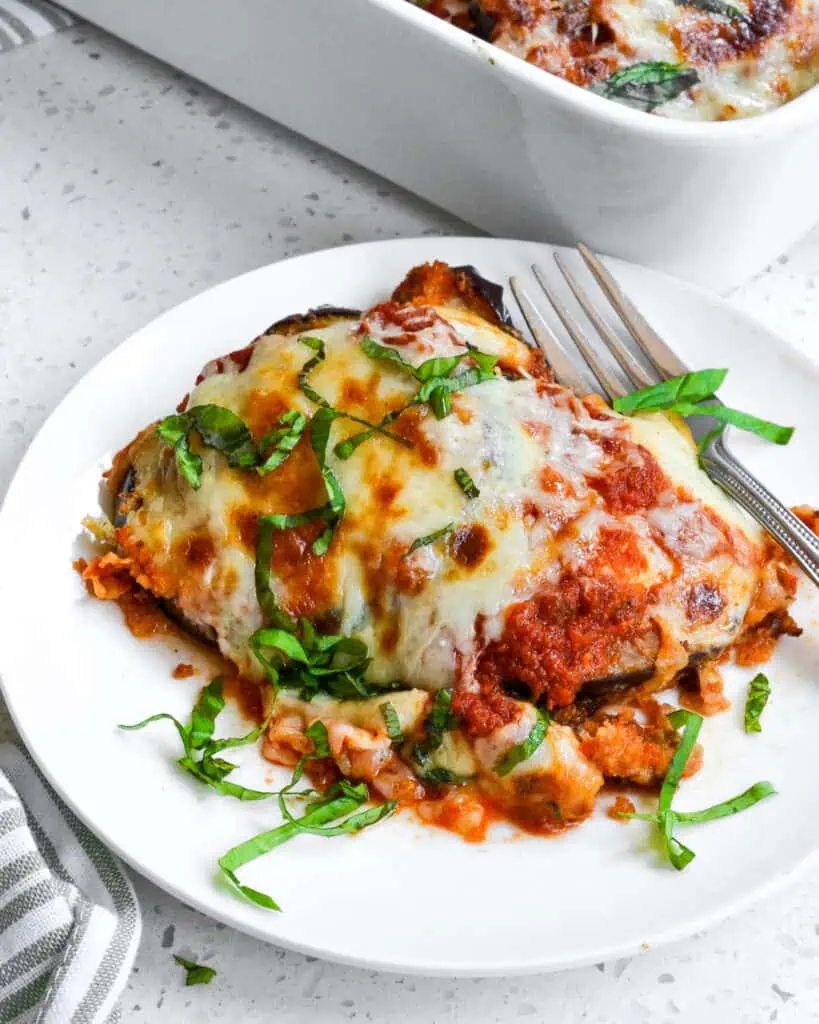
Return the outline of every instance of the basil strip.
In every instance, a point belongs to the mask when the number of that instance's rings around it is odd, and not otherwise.
[[[719,15],[732,20],[740,20],[747,21],[748,17],[745,13],[733,6],[720,0],[674,0],[678,6],[689,6],[701,11]]]
[[[371,662],[366,643],[349,636],[319,634],[308,620],[302,618],[299,624],[300,638],[288,631],[276,628],[262,628],[250,637],[249,646],[265,670],[272,684],[276,687],[299,690],[301,698],[309,701],[319,690],[339,699],[361,699],[403,687],[401,683],[385,686],[365,682],[364,677]]]
[[[414,377],[421,385],[409,404],[391,415],[395,418],[402,412],[415,405],[428,403],[438,419],[445,418],[451,411],[451,395],[456,392],[494,378],[494,368],[498,361],[498,356],[484,353],[470,345],[467,352],[448,357],[436,357],[426,361],[416,367],[405,361],[396,350],[378,344],[367,335],[362,339],[362,350],[372,359],[390,362]],[[451,373],[466,357],[471,357],[477,365],[453,377]],[[368,438],[356,434],[356,446]]]
[[[239,892],[256,905],[273,910],[281,909],[269,895],[242,884],[236,876],[236,871],[240,868],[301,833],[317,834],[326,837],[355,833],[385,818],[395,810],[396,801],[388,801],[358,814],[352,814],[367,798],[366,786],[357,787],[341,784],[332,788],[325,798],[315,802],[305,814],[298,818],[294,818],[267,832],[260,834],[229,850],[219,859],[218,864],[226,878]],[[339,825],[331,827],[330,823],[341,818],[347,818]]]
[[[794,428],[777,424],[720,404],[714,405],[694,405],[682,403],[672,407],[672,411],[676,412],[683,417],[700,415],[712,417],[722,422],[757,435],[778,445],[784,445],[788,444],[794,432]]]
[[[316,457],[328,497],[327,512],[324,517],[327,525],[325,529],[312,546],[313,553],[320,556],[326,553],[346,509],[346,501],[337,478],[327,464],[326,451],[332,422],[339,416],[334,410],[322,408],[312,418],[310,428],[310,441]]]
[[[698,824],[715,820],[735,814],[752,806],[761,800],[777,793],[774,787],[769,781],[762,781],[755,784],[737,796],[721,802],[703,810],[692,812],[671,812],[678,823],[685,824]]]
[[[184,726],[169,714],[158,714],[133,725],[119,725],[122,730],[133,730],[140,729],[155,721],[167,719],[173,722],[181,739],[184,753],[176,763],[186,772],[221,795],[230,796],[243,801],[266,799],[276,794],[271,792],[255,790],[224,780],[238,766],[214,755],[226,749],[233,748],[256,742],[268,726],[266,721],[244,736],[213,740],[216,719],[224,708],[223,683],[222,678],[216,678],[207,686],[203,688],[192,711],[190,725]],[[201,760],[196,760],[196,753],[201,753]]]
[[[324,409],[334,412],[337,417],[341,417],[363,425],[369,429],[365,432],[368,437],[379,433],[409,448],[415,447],[412,442],[385,429],[390,421],[387,417],[378,424],[373,424],[366,420],[346,412],[335,410],[329,402],[310,385],[308,378],[313,369],[326,358],[326,350],[322,339],[304,336],[298,340],[315,351],[315,355],[304,364],[298,378],[300,390],[309,398]],[[348,459],[360,442],[359,441],[348,451],[348,442],[340,442],[335,451],[339,458]]]
[[[695,857],[695,853],[679,841],[673,834],[673,830],[676,819],[675,813],[670,811],[660,817],[659,822],[667,855],[672,866],[679,871],[683,870]]]
[[[508,775],[513,769],[526,760],[530,759],[543,742],[546,736],[550,721],[548,714],[536,709],[537,719],[526,739],[512,747],[497,763],[494,768],[495,773],[502,777]]]
[[[454,472],[455,481],[467,497],[471,499],[477,498],[480,494],[479,488],[475,485],[474,481],[468,472],[462,468],[457,468]]]
[[[308,379],[311,372],[326,358],[326,351],[324,343],[321,339],[309,336],[300,336],[299,341],[316,353],[304,364],[298,376],[298,384],[301,391],[314,403],[324,408],[330,408],[330,403],[311,386]]]
[[[460,363],[466,357],[468,353],[445,357],[434,357],[423,362],[412,371],[417,380],[423,383],[434,378],[447,377]]]
[[[284,462],[295,447],[300,439],[307,424],[307,418],[301,413],[295,410],[290,410],[279,419],[277,426],[263,437],[259,444],[259,449],[261,453],[272,449],[262,464],[256,467],[258,475],[265,475],[277,468]]]
[[[250,432],[243,420],[229,409],[216,405],[193,406],[184,413],[171,415],[158,424],[156,432],[162,441],[174,449],[178,468],[185,479],[194,490],[201,486],[202,459],[190,451],[189,436],[192,431],[198,432],[203,444],[225,454],[231,467],[253,468],[259,460],[259,454]]]
[[[196,455],[190,450],[188,437],[189,427],[189,419],[183,414],[176,414],[166,418],[158,424],[156,432],[162,442],[173,448],[178,469],[182,476],[193,489],[198,489],[201,484],[202,461],[200,456]]]
[[[450,769],[443,767],[434,766],[428,768],[423,765],[419,765],[418,774],[422,780],[429,783],[434,786],[455,785],[455,786],[462,785],[469,781],[471,777],[458,775]]]
[[[444,732],[449,731],[457,727],[459,720],[451,711],[453,695],[453,690],[448,688],[437,690],[431,708],[424,722],[425,736],[414,748],[414,755],[422,762],[442,745]]]
[[[400,743],[404,739],[399,717],[392,702],[385,702],[379,706],[385,725],[388,737],[393,743]]]
[[[611,406],[616,411],[629,416],[640,411],[653,411],[667,409],[679,402],[695,403],[713,396],[724,381],[728,373],[728,369],[707,369],[688,373],[633,392],[615,399]]]
[[[668,715],[668,720],[675,728],[684,727],[682,738],[671,760],[661,790],[656,814],[629,814],[624,816],[653,822],[659,827],[665,851],[670,863],[678,870],[684,869],[695,857],[694,852],[680,842],[674,835],[674,829],[677,824],[699,824],[735,814],[750,807],[776,792],[772,784],[766,781],[758,782],[739,795],[700,811],[686,812],[672,810],[671,804],[684,769],[692,751],[703,720],[700,715],[681,709]]]
[[[180,723],[175,717],[167,713],[158,713],[147,718],[135,724],[120,724],[116,727],[124,731],[135,731],[140,730],[148,725],[160,720],[168,720],[173,723],[181,739],[186,755],[190,755],[191,751],[190,736],[187,728]]]
[[[715,392],[723,382],[727,373],[726,369],[710,369],[686,374],[616,399],[612,406],[616,411],[628,415],[638,412],[655,411],[672,411],[681,416],[708,416],[746,431],[753,433],[779,445],[788,444],[795,428],[780,425],[731,408],[721,404],[699,404],[715,397]],[[718,427],[701,440],[698,447],[701,454],[713,438],[719,434],[724,427]]]
[[[401,557],[402,559],[408,557],[421,547],[429,545],[444,537],[449,535],[455,528],[455,523],[449,523],[444,527],[435,532],[416,539],[405,553]]]
[[[223,683],[221,678],[217,678],[201,690],[200,694],[192,711],[189,732],[191,750],[197,750],[206,746],[212,738],[215,726],[215,720],[224,708]]]
[[[641,62],[619,70],[606,79],[593,83],[591,90],[599,95],[622,102],[645,112],[649,112],[676,97],[700,81],[697,71],[682,64],[673,64],[665,62]]]
[[[403,359],[398,350],[378,344],[368,335],[362,336],[361,345],[362,349],[368,357],[376,361],[381,361],[390,362],[402,369],[415,376],[416,368],[411,364]]]
[[[758,673],[750,682],[744,713],[744,727],[746,733],[761,732],[760,718],[769,698],[770,692],[770,685],[766,676],[762,673]]]
[[[660,793],[658,807],[660,814],[666,812],[669,808],[682,776],[685,767],[694,747],[704,719],[698,714],[682,709],[678,709],[667,716],[670,723],[676,730],[683,726],[683,734],[679,744],[672,757],[663,782]]]
[[[186,986],[191,986],[199,984],[208,984],[217,973],[213,968],[203,965],[199,965],[174,954],[174,961],[185,969],[186,973]]]
[[[291,630],[295,628],[295,621],[280,608],[272,591],[270,579],[271,575],[272,541],[274,529],[281,528],[277,521],[279,517],[262,516],[257,519],[257,533],[254,576],[256,596],[265,622],[278,627]]]
[[[190,418],[193,427],[199,434],[204,444],[226,455],[231,466],[246,468],[255,466],[258,460],[258,452],[249,429],[242,419],[229,409],[215,405],[192,406],[185,414]]]

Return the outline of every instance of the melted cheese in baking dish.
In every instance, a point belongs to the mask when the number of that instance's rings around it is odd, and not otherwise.
[[[507,0],[433,0],[422,5],[440,17],[489,40],[506,51],[571,82],[606,93],[605,80],[628,66],[659,62],[695,71],[699,81],[651,109],[661,116],[693,120],[720,120],[762,114],[801,94],[819,81],[819,5],[816,0],[629,0]],[[624,96],[608,93],[614,98],[629,102]]]
[[[551,706],[567,705],[587,683],[640,671],[668,680],[692,658],[718,653],[736,637],[754,595],[763,558],[758,530],[700,471],[688,428],[660,414],[624,419],[593,397],[581,400],[552,382],[531,351],[514,337],[463,309],[390,305],[303,332],[324,342],[327,357],[311,374],[310,383],[331,405],[372,421],[407,403],[419,385],[401,368],[367,357],[360,344],[365,333],[412,363],[465,352],[467,344],[501,357],[493,379],[453,395],[452,414],[438,420],[426,404],[407,411],[391,427],[413,447],[376,434],[345,461],[334,456],[333,445],[363,428],[345,419],[334,422],[327,457],[346,497],[347,510],[326,556],[316,557],[310,550],[318,525],[275,534],[271,584],[282,607],[363,639],[373,658],[368,678],[428,690],[456,685],[473,732],[485,734],[504,718],[493,718],[499,686],[516,683]],[[280,469],[266,476],[229,467],[224,456],[191,440],[203,459],[202,486],[194,491],[179,474],[172,453],[149,428],[120,457],[136,471],[136,488],[127,501],[127,524],[118,530],[119,545],[138,567],[140,581],[198,625],[213,630],[223,653],[250,679],[263,678],[247,639],[263,624],[254,588],[256,517],[302,511],[324,503],[324,485],[306,435]],[[296,335],[272,333],[257,339],[246,367],[226,359],[192,391],[189,405],[217,404],[243,417],[258,439],[290,408],[311,416],[317,407],[299,388],[299,372],[313,353]],[[453,477],[458,467],[468,471],[481,493],[469,500]],[[409,554],[413,542],[452,524],[448,535]]]

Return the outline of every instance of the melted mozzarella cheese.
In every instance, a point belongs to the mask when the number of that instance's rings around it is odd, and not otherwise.
[[[317,615],[333,614],[341,629],[366,641],[373,659],[369,677],[380,682],[396,679],[425,690],[448,686],[489,640],[501,637],[509,608],[559,581],[564,571],[597,573],[595,559],[607,529],[626,531],[644,561],[634,580],[657,588],[653,613],[690,653],[722,647],[738,630],[756,584],[759,531],[700,471],[688,429],[656,413],[629,420],[608,411],[601,417],[565,390],[526,374],[530,354],[521,343],[465,312],[438,310],[444,321],[396,348],[408,363],[465,351],[465,342],[499,356],[522,374],[515,380],[500,376],[453,395],[453,413],[437,420],[426,407],[404,415],[417,417],[412,448],[380,435],[369,438],[348,460],[337,458],[332,447],[363,427],[343,418],[333,424],[327,459],[346,497],[347,512],[323,561],[306,552],[283,573],[273,568],[273,591],[285,608],[315,598]],[[140,500],[128,518],[129,543],[149,554],[156,592],[173,599],[188,618],[215,630],[221,650],[250,678],[261,678],[261,669],[248,650],[248,637],[263,624],[254,590],[254,546],[242,540],[235,521],[273,512],[292,513],[323,502],[323,496],[294,494],[291,465],[313,465],[306,437],[285,466],[263,478],[228,466],[223,455],[204,447],[201,488],[194,490],[177,474],[172,454],[150,433],[132,447]],[[247,368],[209,376],[191,393],[191,405],[217,404],[231,409],[251,424],[259,437],[288,407],[312,416],[317,406],[299,389],[298,374],[313,352],[293,336],[267,335],[258,340]],[[418,385],[407,371],[364,354],[357,319],[305,332],[324,341],[327,358],[311,373],[310,384],[334,406],[373,421],[410,400]],[[620,439],[640,463],[640,445],[654,456],[670,481],[667,495],[646,514],[613,515],[593,484],[607,469],[607,443]],[[691,587],[701,577],[713,582],[725,599],[725,609],[710,622],[692,622],[686,610]],[[468,500],[453,478],[457,468],[467,469],[481,493]],[[452,524],[451,537],[408,553],[414,541]],[[204,538],[210,545],[204,569],[191,562],[192,538]],[[478,545],[480,557],[458,557],[460,543]],[[730,532],[731,549],[719,551],[716,539]]]

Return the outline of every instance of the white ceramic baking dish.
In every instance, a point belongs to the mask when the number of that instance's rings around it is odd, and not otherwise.
[[[567,243],[581,239],[601,251],[660,268],[722,290],[762,268],[819,221],[819,87],[775,111],[756,118],[724,123],[686,123],[644,114],[572,86],[437,19],[403,0],[230,0],[63,0],[65,6],[246,104],[366,166],[494,234]]]

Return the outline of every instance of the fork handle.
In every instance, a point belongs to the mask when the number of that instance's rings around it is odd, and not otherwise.
[[[819,538],[795,515],[765,488],[727,449],[720,438],[710,444],[702,456],[702,463],[709,476],[721,487],[775,539],[791,554],[811,581],[819,587]]]

